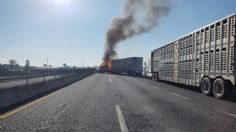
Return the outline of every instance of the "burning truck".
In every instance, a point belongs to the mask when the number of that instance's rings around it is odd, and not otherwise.
[[[100,65],[97,71],[100,73],[110,73],[112,68],[111,62],[107,62],[109,63],[104,63]]]
[[[119,43],[128,39],[144,33],[147,33],[153,29],[158,25],[162,17],[168,14],[171,7],[171,4],[166,0],[124,0],[121,12],[119,15],[113,18],[108,28],[106,33],[105,48],[102,60],[102,64],[106,64],[100,66],[101,71],[109,71],[120,74],[124,73],[129,74],[142,74],[143,66],[142,62],[142,58],[134,57],[114,60],[117,56],[116,48]],[[111,64],[109,68],[109,64]]]
[[[98,72],[102,73],[106,73],[121,74],[133,75],[140,76],[142,75],[143,67],[143,58],[141,57],[130,57],[128,58],[118,59],[114,59],[109,62],[106,64],[104,64],[100,65]]]

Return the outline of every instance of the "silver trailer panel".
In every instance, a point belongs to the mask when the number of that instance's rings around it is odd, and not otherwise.
[[[183,84],[195,86],[200,86],[202,78],[206,76],[213,80],[218,77],[222,77],[223,79],[228,80],[235,86],[235,66],[234,64],[236,56],[235,55],[235,28],[236,14],[234,14],[195,31],[172,42],[164,46],[153,51],[151,55],[152,61],[152,72],[154,75],[154,77],[159,79],[178,83]]]

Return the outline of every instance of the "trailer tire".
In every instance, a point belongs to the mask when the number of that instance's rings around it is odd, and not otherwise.
[[[159,78],[159,73],[157,73],[156,76],[156,81],[160,81]]]
[[[208,77],[204,77],[201,82],[201,90],[203,94],[208,96],[212,95],[212,85],[211,81]]]
[[[225,98],[228,94],[229,88],[227,86],[225,81],[221,78],[217,78],[217,80],[216,78],[213,84],[213,93],[215,98],[221,99]]]
[[[155,74],[153,72],[152,76],[152,80],[153,82],[155,78]]]

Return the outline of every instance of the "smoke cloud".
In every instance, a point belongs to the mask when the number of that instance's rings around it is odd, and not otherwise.
[[[103,64],[108,64],[113,57],[117,55],[115,49],[118,43],[134,36],[144,33],[148,32],[152,29],[157,25],[161,18],[167,14],[170,8],[169,4],[168,4],[167,0],[124,0],[122,12],[123,13],[119,16],[115,17],[112,21],[110,26],[106,34],[106,38],[105,49],[103,59]]]

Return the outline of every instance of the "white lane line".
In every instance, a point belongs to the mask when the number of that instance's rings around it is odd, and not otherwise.
[[[236,118],[236,115],[232,113],[226,111],[220,110],[221,112],[229,116]]]
[[[144,85],[148,83],[142,82],[143,85],[144,83]]]
[[[171,93],[174,95],[188,100],[192,100],[189,98],[176,93]]]
[[[112,81],[109,77],[109,83],[113,82]]]
[[[155,88],[159,90],[160,90],[162,89],[156,86],[152,86]]]
[[[119,105],[114,106],[116,107],[116,109],[117,113],[120,126],[121,130],[121,132],[129,132],[126,124],[124,116],[121,109]]]

